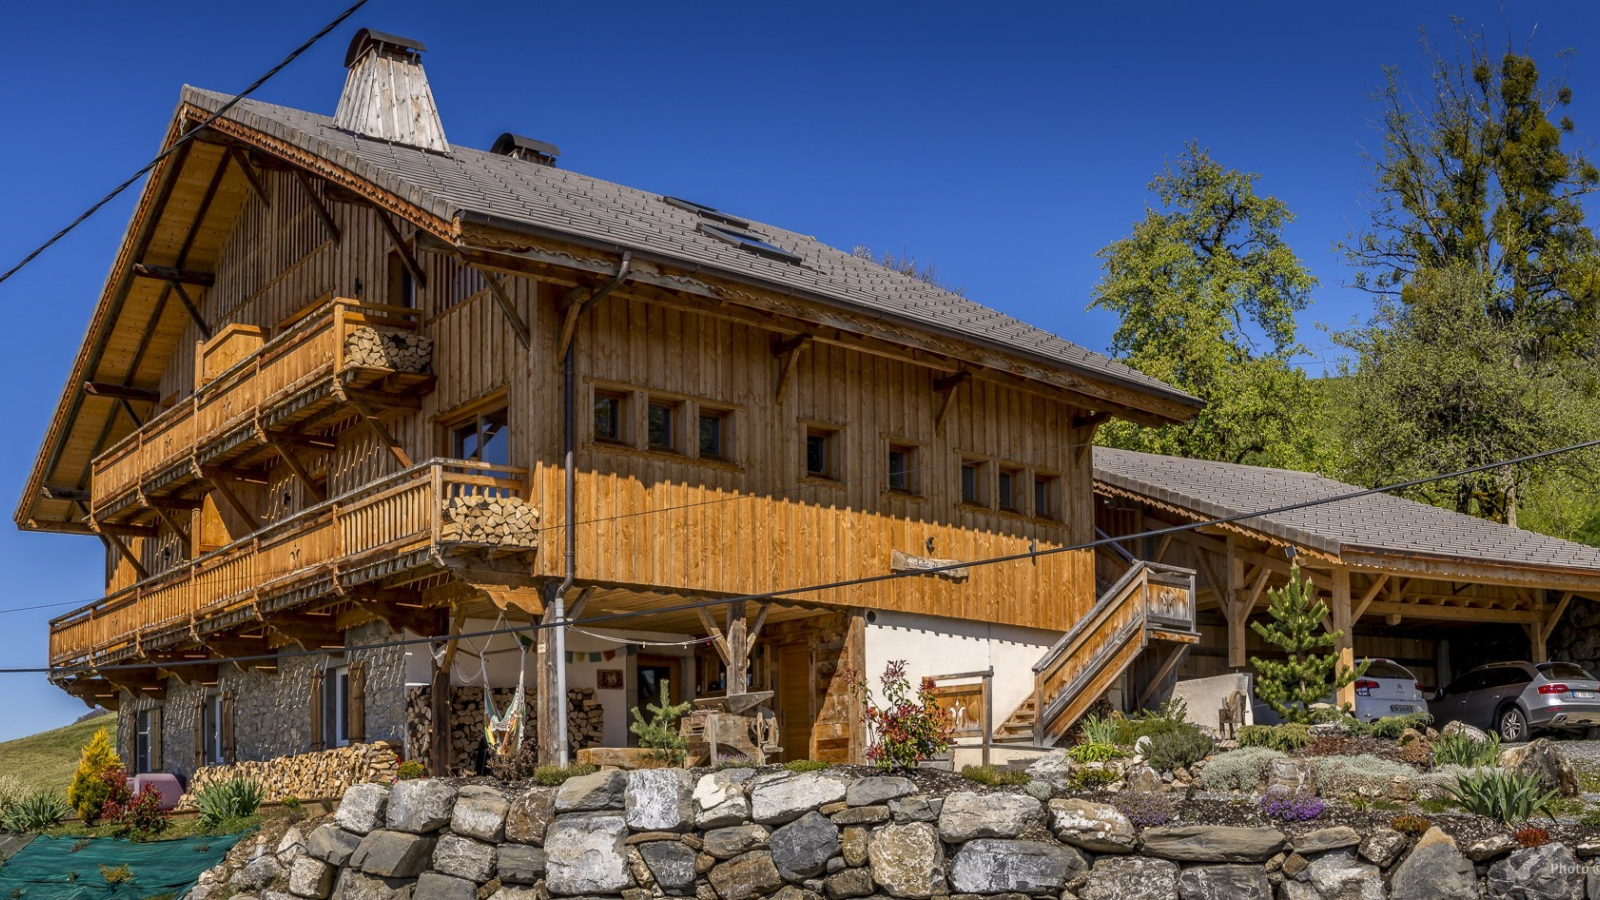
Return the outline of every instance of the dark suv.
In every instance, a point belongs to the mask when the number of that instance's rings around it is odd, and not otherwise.
[[[1456,720],[1482,729],[1497,731],[1505,742],[1526,741],[1534,729],[1581,729],[1600,725],[1600,682],[1577,664],[1560,662],[1539,663],[1509,662],[1482,665],[1453,680],[1429,706],[1437,727]]]

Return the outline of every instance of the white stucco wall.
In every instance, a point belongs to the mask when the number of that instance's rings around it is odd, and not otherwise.
[[[1023,627],[896,612],[876,611],[868,614],[865,629],[865,676],[877,695],[878,677],[890,661],[904,659],[908,664],[908,677],[914,685],[921,677],[994,668],[993,689],[993,721],[996,727],[1033,693],[1033,666],[1061,633]]]

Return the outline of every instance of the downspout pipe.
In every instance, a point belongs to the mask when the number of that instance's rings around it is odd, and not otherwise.
[[[564,519],[565,527],[564,576],[555,593],[551,611],[554,631],[555,688],[557,763],[563,767],[569,763],[568,741],[565,633],[566,597],[576,579],[577,569],[576,499],[575,493],[576,400],[575,351],[577,340],[575,334],[565,350],[563,363],[564,385]],[[616,274],[581,304],[579,314],[606,297],[627,279],[631,268],[632,251],[625,251],[622,255]]]

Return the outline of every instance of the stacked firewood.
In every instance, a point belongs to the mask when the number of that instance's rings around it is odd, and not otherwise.
[[[451,767],[452,772],[467,772],[473,769],[485,726],[482,688],[470,686],[452,686],[450,727]],[[591,688],[577,688],[568,690],[568,745],[574,749],[602,745],[604,738],[603,708]],[[426,759],[432,727],[432,712],[428,687],[420,686],[407,689],[406,758]],[[537,735],[534,689],[530,683],[526,694],[528,701],[524,734],[530,741]],[[515,692],[514,688],[497,688],[492,690],[496,707],[503,715]]]
[[[347,334],[345,345],[345,360],[347,365],[363,367],[382,368],[411,373],[426,373],[430,369],[433,338],[418,333],[381,331],[371,327],[357,327]]]
[[[537,548],[539,515],[537,509],[520,497],[452,496],[445,505],[441,540],[491,544],[514,547]]]
[[[265,802],[276,802],[291,797],[308,800],[342,796],[345,790],[352,785],[369,782],[390,783],[398,774],[397,748],[386,741],[367,744],[357,744],[316,752],[262,761],[243,761],[228,765],[202,767],[191,776],[187,792],[180,800],[179,809],[192,809],[192,795],[208,784],[241,776],[254,781],[263,788]]]
[[[568,690],[568,737],[569,747],[573,750],[599,746],[604,743],[604,722],[603,707],[595,697],[593,688],[581,688]]]

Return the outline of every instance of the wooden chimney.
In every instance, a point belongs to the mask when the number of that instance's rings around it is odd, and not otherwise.
[[[449,153],[449,147],[420,57],[425,48],[420,42],[362,28],[353,38],[346,56],[347,77],[334,118],[335,126],[374,139],[416,147],[440,153]]]

